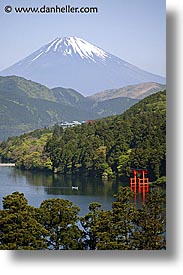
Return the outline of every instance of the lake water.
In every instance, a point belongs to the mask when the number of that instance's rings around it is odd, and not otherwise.
[[[7,195],[13,192],[18,191],[23,193],[27,199],[30,205],[38,207],[43,200],[51,198],[62,198],[67,199],[71,201],[75,204],[81,208],[80,215],[83,215],[87,213],[89,204],[92,202],[97,202],[101,203],[103,209],[111,209],[111,203],[115,200],[113,196],[117,191],[120,184],[115,181],[103,181],[99,179],[82,177],[58,175],[53,175],[49,173],[41,172],[24,171],[17,169],[13,167],[0,167],[0,207],[2,210],[2,198]],[[79,190],[73,190],[71,186],[77,186]]]
[[[88,207],[91,202],[98,202],[102,204],[102,209],[108,210],[111,209],[112,202],[115,201],[114,194],[117,194],[119,186],[129,186],[129,183],[118,182],[115,180],[107,181],[103,181],[100,179],[88,177],[83,177],[66,175],[54,175],[50,173],[41,172],[23,171],[14,167],[0,167],[0,207],[2,210],[2,201],[3,197],[13,192],[18,191],[23,193],[27,199],[29,204],[38,208],[42,201],[47,199],[54,198],[61,198],[69,200],[75,204],[80,207],[80,215],[85,215],[88,211]],[[136,201],[137,205],[141,205],[143,198],[142,194],[136,194]],[[78,187],[78,190],[72,189],[72,185]]]

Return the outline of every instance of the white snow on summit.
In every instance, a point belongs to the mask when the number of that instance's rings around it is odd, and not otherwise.
[[[50,43],[49,42],[49,47],[46,49],[45,53],[49,52],[52,47],[59,39],[58,38],[54,40]]]
[[[65,37],[63,38],[57,38],[49,43],[44,51],[45,53],[54,52],[59,52],[63,54],[64,55],[69,55],[78,54],[82,59],[87,58],[88,58],[94,61],[94,56],[96,56],[99,58],[104,59],[110,55],[103,50],[80,38],[74,37]]]

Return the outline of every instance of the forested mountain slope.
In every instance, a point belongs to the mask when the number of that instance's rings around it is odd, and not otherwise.
[[[88,124],[86,123],[79,126],[63,129],[57,125],[50,134],[49,130],[36,131],[32,133],[18,137],[9,139],[1,144],[0,149],[0,155],[4,158],[11,159],[16,162],[17,166],[27,169],[49,169],[56,173],[82,174],[87,175],[108,177],[111,176],[128,176],[131,168],[146,168],[149,172],[150,179],[153,180],[165,175],[166,171],[166,92],[162,91],[152,95],[144,99],[133,106],[123,114],[109,117],[94,121]]]
[[[50,126],[65,120],[72,121],[73,119],[80,120],[88,119],[94,116],[92,112],[79,109],[78,104],[73,105],[69,102],[83,96],[73,90],[61,88],[51,90],[42,85],[20,77],[12,76],[8,77],[0,77],[0,140],[6,139],[8,137],[18,135],[39,128]]]
[[[74,89],[58,87],[50,89],[40,84],[21,77],[13,76],[9,76],[7,77],[0,77],[0,141],[12,136],[19,135],[39,128],[51,126],[55,124],[60,124],[65,121],[69,122],[74,121],[86,121],[89,119],[95,119],[122,113],[141,99],[137,98],[130,98],[131,94],[138,93],[145,95],[145,94],[154,93],[160,90],[163,85],[152,83],[139,84],[134,86],[133,85],[122,89],[126,93],[116,92],[116,90],[107,91],[107,98],[103,97],[103,93],[98,94],[96,98],[85,97]]]

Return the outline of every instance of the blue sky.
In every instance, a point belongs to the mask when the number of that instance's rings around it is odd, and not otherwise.
[[[70,36],[78,36],[131,63],[147,71],[164,76],[166,75],[166,0],[38,0],[0,0],[0,34],[1,40],[0,63],[0,70],[5,68],[20,60],[50,41],[57,37]],[[17,14],[13,12],[8,14],[4,12],[4,8],[7,4],[13,7],[30,6],[40,7],[44,5],[49,6],[63,6],[68,5],[81,7],[86,6],[98,7],[98,14]]]

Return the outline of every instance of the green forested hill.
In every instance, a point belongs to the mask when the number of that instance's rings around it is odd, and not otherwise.
[[[75,106],[81,101],[84,100],[85,97],[76,91],[72,89],[66,89],[61,87],[51,89],[52,93],[53,91],[54,97],[55,97],[57,102],[64,103],[68,105]]]
[[[130,94],[134,90],[133,86],[128,87],[124,97],[120,97],[119,93],[113,95],[113,90],[110,99],[110,90],[108,93],[109,99],[101,100],[100,94],[95,98],[85,97],[75,90],[58,87],[53,89],[49,89],[41,84],[15,76],[8,76],[6,77],[0,77],[0,141],[12,136],[20,135],[29,131],[47,126],[52,126],[63,121],[71,121],[75,120],[82,121],[86,121],[89,119],[95,119],[122,113],[137,102],[140,100],[138,99],[130,98]],[[148,90],[151,85],[147,83],[146,84],[148,92],[157,92],[158,88],[160,89],[160,85],[156,83],[156,88]],[[142,93],[144,92],[144,85],[140,84],[135,86],[135,89]]]
[[[2,77],[0,75],[0,94],[2,98],[7,99],[12,99],[16,100],[17,97],[23,97],[21,96],[32,98],[43,99],[45,100],[56,101],[54,96],[47,87],[44,86],[40,84],[26,79],[21,77],[14,76]]]
[[[113,116],[111,115],[119,114],[123,113],[126,110],[139,101],[140,100],[124,97],[120,97],[122,98],[116,98],[103,101],[101,101],[93,103],[92,108],[93,112],[94,111],[102,117]]]
[[[61,88],[65,96],[65,99],[59,98],[60,94],[60,90],[51,90],[44,86],[34,82],[27,80],[23,78],[14,76],[9,77],[0,77],[0,141],[10,136],[21,134],[28,131],[46,126],[54,125],[55,123],[59,123],[63,120],[73,121],[73,119],[77,120],[81,120],[88,119],[93,117],[93,113],[89,111],[81,110],[76,106],[70,104],[70,102],[78,96],[78,93],[72,89],[72,95],[70,89]],[[68,94],[70,96],[68,99]]]
[[[8,141],[1,144],[0,149],[0,155],[4,158],[10,158],[16,162],[18,166],[27,169],[50,169],[55,172],[66,173],[74,173],[98,176],[124,176],[129,175],[131,167],[148,169],[151,181],[165,175],[166,151],[166,92],[164,91],[152,95],[144,99],[132,107],[123,114],[109,117],[97,120],[89,124],[84,124],[63,130],[60,126],[55,126],[52,133],[46,130],[38,131],[15,138],[8,139]]]

